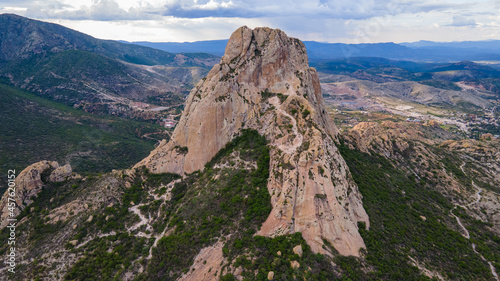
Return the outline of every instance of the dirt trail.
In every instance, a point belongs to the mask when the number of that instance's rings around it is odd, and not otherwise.
[[[143,225],[148,225],[149,228],[149,226],[148,224],[151,219],[150,217],[148,218],[142,214],[139,208],[146,204],[140,204],[129,208],[129,212],[130,211],[138,215],[140,219],[140,221],[129,228],[127,230],[130,232],[134,231]],[[150,235],[142,233],[139,233],[135,236],[138,236],[150,238]]]
[[[101,234],[97,235],[97,236],[87,240],[76,246],[76,248],[80,248],[84,246],[91,241],[97,238],[98,236],[98,238],[102,238],[104,237],[116,235],[116,232],[114,231],[109,232],[111,233]]]
[[[460,218],[456,216],[453,212],[453,210],[455,210],[458,205],[456,205],[450,212],[450,213],[456,220],[458,224],[465,234],[466,235],[463,235],[465,238],[470,239],[470,235],[468,231],[461,222]],[[475,248],[475,246],[473,243],[473,248]]]

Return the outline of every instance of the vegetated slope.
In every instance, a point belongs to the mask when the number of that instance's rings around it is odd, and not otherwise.
[[[75,171],[80,173],[97,172],[107,172],[113,169],[120,169],[127,168],[148,154],[158,140],[167,137],[160,126],[112,117],[95,116],[36,96],[0,83],[0,129],[2,133],[0,137],[0,173],[5,176],[7,169],[15,169],[19,172],[27,166],[35,162],[47,159],[56,160],[62,163],[70,163]],[[143,137],[148,133],[148,138]]]
[[[370,81],[356,79],[351,81],[323,84],[325,94],[338,101],[346,101],[358,99],[374,103],[374,104],[383,103],[384,98],[391,98],[400,102],[395,102],[396,105],[404,105],[408,103],[415,103],[428,106],[433,106],[438,108],[459,110],[467,112],[472,112],[486,108],[492,108],[496,99],[490,92],[479,89],[472,89],[463,90],[458,86],[437,80],[429,80],[423,83],[419,83],[411,81],[394,82],[378,83]]]
[[[371,229],[361,232],[367,246],[366,262],[377,269],[367,275],[385,280],[420,280],[413,274],[421,273],[434,277],[452,280],[495,280],[492,273],[500,271],[500,223],[497,185],[500,179],[493,171],[499,168],[497,159],[500,147],[497,141],[453,140],[444,141],[438,138],[440,127],[427,127],[416,124],[385,122],[378,124],[373,122],[359,124],[344,134],[345,140],[339,148],[350,168],[363,196],[363,203],[370,217]],[[420,270],[416,271],[410,265],[418,266]]]
[[[38,55],[22,60],[15,60],[5,65],[4,74],[11,77],[8,82],[49,99],[69,105],[90,103],[91,104],[115,102],[128,105],[126,98],[136,100],[145,100],[149,96],[170,95],[174,92],[180,92],[184,82],[189,85],[192,81],[178,81],[176,76],[169,77],[156,69],[161,70],[161,66],[144,68],[137,66],[120,62],[91,52],[76,50],[69,50],[49,55]],[[184,69],[179,72],[189,77],[190,74],[197,75],[201,73],[196,70]]]
[[[338,132],[323,107],[318,78],[314,70],[309,68],[304,45],[298,39],[290,38],[282,31],[268,28],[251,29],[243,27],[235,32],[228,44],[227,54],[208,76],[205,83],[190,93],[190,109],[186,109],[181,118],[183,124],[192,122],[191,126],[176,127],[175,135],[204,130],[193,143],[203,142],[204,153],[199,155],[200,160],[192,165],[177,164],[184,180],[170,181],[178,176],[161,173],[164,142],[147,158],[130,170],[112,172],[95,179],[88,177],[79,180],[76,175],[59,184],[50,183],[52,171],[39,171],[34,177],[49,174],[45,189],[37,188],[38,198],[33,195],[21,204],[29,204],[28,200],[36,200],[34,207],[25,208],[19,219],[24,221],[19,227],[26,235],[18,239],[30,242],[21,246],[20,256],[31,256],[19,263],[25,268],[20,279],[40,276],[55,279],[69,278],[110,279],[161,279],[182,278],[197,280],[199,275],[228,279],[240,276],[261,279],[274,274],[281,279],[294,278],[330,279],[341,274],[333,268],[327,256],[350,255],[358,256],[364,245],[357,228],[357,221],[369,222],[361,203],[361,198],[334,143]],[[193,157],[200,148],[190,143],[183,145],[177,136],[168,155],[182,158]],[[35,228],[51,234],[50,238],[33,233]],[[38,264],[26,264],[31,258],[39,260]],[[254,237],[255,232],[268,238]],[[52,254],[44,255],[50,248]]]
[[[454,206],[448,200],[430,187],[418,182],[415,177],[403,173],[393,166],[391,162],[381,156],[363,153],[355,150],[350,150],[345,145],[341,151],[353,173],[353,177],[364,197],[364,205],[371,219],[371,227],[369,231],[361,231],[367,247],[366,264],[373,266],[376,270],[365,275],[360,272],[355,275],[356,280],[370,279],[393,280],[422,280],[421,272],[416,266],[420,266],[432,272],[431,277],[439,275],[452,280],[490,280],[492,276],[487,264],[481,260],[480,256],[474,253],[470,243],[456,231],[446,226],[456,222],[448,214]]]
[[[320,72],[330,74],[359,76],[364,75],[370,80],[376,82],[383,82],[407,80],[420,82],[435,78],[443,78],[443,80],[454,81],[475,80],[489,78],[498,78],[500,75],[500,71],[490,67],[469,61],[464,61],[453,63],[430,63],[420,62],[391,60],[383,58],[373,57],[356,57],[348,59],[343,59],[311,63],[311,66],[315,67]],[[450,77],[440,77],[449,72]],[[455,76],[451,76],[451,72],[455,73]]]
[[[411,75],[411,72],[423,72],[428,71],[436,66],[442,64],[401,61],[392,60],[374,57],[352,57],[354,58],[333,60],[321,62],[311,62],[311,66],[316,68],[318,72],[329,74],[346,75],[354,73],[358,71],[366,71],[372,69],[397,69],[404,70]],[[402,79],[406,78],[417,79],[416,75],[406,77],[399,73],[398,77],[392,77]],[[379,78],[383,78],[380,75]]]
[[[195,54],[173,54],[151,48],[111,41],[97,39],[59,25],[34,20],[4,13],[0,18],[0,78],[3,83],[11,84],[50,99],[70,105],[78,104],[95,112],[107,114],[111,111],[115,114],[126,116],[135,109],[130,105],[134,101],[147,101],[148,97],[167,96],[175,99],[178,94],[182,96],[195,85],[198,80],[205,75],[218,58],[212,55],[199,53]],[[89,105],[103,104],[108,108],[101,109]]]
[[[173,174],[151,174],[147,170],[125,171],[101,176],[97,178],[74,179],[61,183],[46,182],[44,189],[19,218],[26,220],[19,228],[23,257],[17,279],[48,278],[55,280],[204,280],[233,280],[238,275],[250,280],[266,280],[270,273],[277,280],[289,280],[295,278],[315,280],[431,280],[431,276],[454,280],[491,280],[492,276],[487,264],[472,250],[472,241],[487,259],[495,258],[499,246],[498,241],[485,224],[472,218],[464,212],[457,212],[464,223],[473,225],[469,230],[474,238],[469,241],[460,234],[454,217],[449,216],[454,204],[434,189],[432,181],[419,180],[412,174],[407,174],[398,167],[398,163],[373,153],[369,154],[350,148],[344,142],[338,147],[345,158],[364,197],[364,203],[370,215],[370,231],[361,230],[367,246],[360,258],[339,256],[331,245],[325,242],[325,249],[332,252],[333,258],[313,253],[300,233],[270,238],[253,235],[271,210],[270,197],[265,187],[269,173],[269,150],[266,140],[255,131],[245,130],[206,164],[203,172],[198,171],[182,179]],[[7,237],[8,229],[1,231],[1,237]],[[36,263],[28,262],[31,258],[37,259]]]

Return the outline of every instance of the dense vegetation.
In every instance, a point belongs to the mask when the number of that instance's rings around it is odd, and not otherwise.
[[[59,183],[55,183],[44,181],[45,185],[37,196],[33,198],[29,208],[25,208],[17,218],[20,222],[23,218],[26,222],[18,225],[16,229],[16,249],[24,248],[27,249],[30,255],[37,258],[33,263],[19,265],[14,276],[11,276],[13,280],[27,280],[46,276],[48,269],[45,265],[38,264],[38,258],[44,254],[51,251],[56,250],[59,245],[54,246],[54,242],[58,244],[68,238],[64,236],[71,231],[72,227],[71,220],[67,220],[63,219],[59,220],[52,216],[54,210],[77,199],[85,194],[95,192],[95,186],[104,179],[97,177],[89,177],[85,180],[79,179],[74,179]],[[4,228],[0,233],[0,239],[6,242],[9,235],[8,229]],[[0,255],[4,256],[8,248],[8,243],[0,244]],[[71,209],[66,215],[72,216],[75,215]],[[56,253],[55,258],[61,257],[61,253]],[[42,180],[45,178],[44,175],[49,173],[42,173]]]
[[[97,238],[90,243],[86,248],[85,257],[79,260],[72,268],[65,277],[66,280],[120,280],[120,276],[128,269],[132,262],[141,256],[147,256],[149,249],[151,245],[147,238],[140,238],[129,235],[124,231],[119,234],[113,235],[101,238]]]
[[[131,187],[123,189],[120,202],[105,207],[103,212],[94,214],[92,220],[81,223],[74,238],[79,244],[92,237],[97,237],[79,250],[69,243],[65,247],[76,253],[83,253],[83,257],[73,266],[65,277],[66,280],[119,280],[135,261],[142,260],[137,264],[145,264],[149,251],[152,246],[154,239],[135,235],[135,231],[130,233],[127,228],[137,221],[137,216],[128,209],[141,202],[148,203],[152,200],[148,196],[148,191],[156,189],[180,177],[174,174],[150,174],[146,169],[139,169],[131,178],[132,183]]]
[[[413,259],[426,268],[452,280],[490,280],[492,276],[487,263],[482,260],[478,254],[474,253],[471,243],[458,232],[451,229],[450,226],[456,226],[456,221],[449,214],[453,206],[446,198],[433,189],[431,182],[425,180],[417,181],[415,177],[406,175],[394,167],[390,161],[373,153],[372,155],[349,149],[346,145],[342,144],[339,148],[342,155],[346,161],[363,196],[363,204],[370,218],[370,228],[367,232],[363,226],[359,228],[367,247],[366,260],[366,266],[373,266],[374,270],[367,273],[355,269],[347,270],[354,273],[350,277],[354,280],[425,280],[416,267],[411,265]],[[495,248],[499,246],[491,232],[484,227],[471,229],[485,241],[483,245],[497,244]],[[455,169],[456,174],[461,171]],[[478,234],[484,231],[484,235]],[[346,264],[348,268],[353,266]]]
[[[274,280],[335,280],[340,279],[340,275],[335,270],[330,258],[320,254],[314,254],[300,233],[296,233],[292,235],[286,235],[270,238],[259,236],[248,236],[227,243],[223,250],[230,261],[226,266],[230,264],[235,268],[241,267],[242,271],[241,275],[247,280],[266,280],[270,271],[274,272]],[[300,256],[293,251],[293,248],[300,245],[304,253]],[[232,274],[227,274],[220,280],[236,280]],[[298,262],[298,268],[292,267],[292,261]]]
[[[166,185],[180,176],[172,174],[150,174],[147,169],[138,169],[133,175],[107,175],[58,183],[48,182],[29,208],[25,208],[19,218],[29,217],[29,222],[22,225],[19,230],[27,234],[21,238],[38,249],[31,249],[37,252],[50,245],[53,238],[70,235],[63,246],[66,250],[77,255],[78,259],[64,276],[65,280],[120,280],[128,270],[138,271],[139,266],[148,270],[136,280],[171,280],[188,269],[199,250],[231,234],[227,244],[232,254],[234,244],[252,237],[271,210],[270,197],[266,188],[269,168],[269,153],[266,140],[255,131],[245,130],[214,157],[203,172],[196,172],[175,184],[170,192],[170,201],[154,200],[153,193],[160,196],[166,193]],[[48,224],[47,216],[51,210],[68,203],[82,195],[86,196],[97,192],[103,199],[102,205],[96,207],[101,211],[79,214],[77,223],[72,219]],[[137,204],[142,214],[153,217],[154,223],[151,232],[143,228],[131,231],[130,227],[139,221],[130,209]],[[142,236],[137,233],[158,235],[166,228],[174,231],[170,235],[160,239],[151,259],[147,257],[155,239]],[[29,277],[44,276],[47,267],[34,265],[22,276]],[[279,242],[284,243],[304,244],[306,254],[310,252],[299,235],[290,242]],[[8,232],[5,228],[0,235],[7,238]],[[111,186],[100,183],[117,181]],[[125,182],[129,182],[130,186],[125,188]]]

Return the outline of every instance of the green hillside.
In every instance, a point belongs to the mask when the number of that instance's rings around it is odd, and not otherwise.
[[[7,168],[21,170],[32,163],[42,160],[57,160],[61,164],[70,163],[76,172],[82,173],[101,172],[107,172],[112,169],[121,169],[129,167],[147,155],[154,148],[155,140],[163,138],[160,134],[163,130],[160,126],[117,118],[92,115],[36,96],[2,84],[0,84],[0,146],[0,174],[5,176]],[[146,138],[142,138],[143,134],[155,133]]]
[[[216,59],[217,57],[212,55],[195,53],[188,56],[190,59],[179,64],[176,60],[176,54],[133,44],[128,44],[110,40],[101,40],[63,26],[55,24],[31,19],[12,14],[2,14],[0,17],[0,60],[9,60],[28,57],[38,53],[47,53],[64,50],[82,50],[91,52],[112,58],[122,60],[130,63],[148,65],[161,65],[204,66],[196,59]]]
[[[489,224],[475,219],[462,210],[458,214],[467,225],[473,239],[469,240],[463,237],[459,232],[452,230],[450,226],[456,224],[455,219],[449,215],[454,206],[449,199],[436,191],[438,182],[422,178],[419,182],[413,174],[405,174],[397,167],[395,162],[376,154],[371,155],[349,147],[342,143],[339,148],[363,197],[363,205],[371,219],[369,232],[360,227],[360,231],[367,248],[365,260],[358,261],[343,257],[347,262],[338,264],[348,272],[349,280],[432,280],[423,276],[418,268],[412,265],[412,259],[417,261],[426,268],[441,275],[448,280],[494,280],[486,261],[473,251],[472,243],[476,244],[477,248],[498,268],[500,257],[500,238],[487,228]],[[372,268],[372,272],[366,273],[365,268]]]
[[[7,64],[6,68],[13,77],[17,77],[16,81],[22,81],[27,89],[35,93],[39,93],[48,98],[70,105],[82,100],[91,102],[95,100],[97,93],[89,83],[93,85],[99,85],[99,89],[104,89],[110,92],[122,92],[129,91],[137,87],[138,82],[132,78],[126,66],[115,60],[96,54],[85,51],[71,50],[55,54],[34,56],[26,59],[13,61]]]
[[[5,84],[24,89],[28,92],[71,106],[77,104],[91,108],[89,112],[119,116],[127,118],[136,117],[141,113],[125,104],[137,101],[145,102],[149,99],[162,100],[169,94],[168,100],[182,98],[209,70],[212,65],[219,61],[218,57],[202,53],[192,53],[174,54],[151,48],[108,40],[101,40],[56,24],[49,23],[9,14],[0,14],[0,82]],[[178,102],[160,104],[166,106],[177,106]]]

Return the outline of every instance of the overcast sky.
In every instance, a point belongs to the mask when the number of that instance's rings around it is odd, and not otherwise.
[[[183,0],[46,0],[38,1],[16,0],[0,0],[0,13],[12,13],[36,19],[58,23],[99,38],[131,41],[176,42],[223,39],[227,39],[238,26],[246,25],[250,27],[265,26],[282,29],[291,36],[304,40],[327,42],[362,43],[383,42],[410,42],[422,40],[441,41],[454,41],[500,39],[500,0],[312,0],[308,1],[284,0]]]

